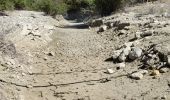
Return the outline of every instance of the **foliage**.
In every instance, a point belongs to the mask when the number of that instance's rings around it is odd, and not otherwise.
[[[122,7],[122,4],[126,4],[127,3],[131,4],[136,2],[140,2],[144,0],[0,0],[0,11],[5,10],[15,10],[13,9],[22,10],[29,10],[44,11],[45,13],[50,15],[63,14],[67,12],[80,12],[84,13],[88,12],[95,12],[96,14],[96,10],[103,16],[104,16],[108,15],[115,11],[121,7]]]
[[[68,7],[64,2],[53,0],[0,0],[0,10],[15,10],[13,9],[22,10],[30,10],[43,11],[47,14],[51,15],[62,14],[66,12],[67,11],[67,7]]]
[[[12,0],[0,0],[0,10],[7,10],[5,9],[10,10],[14,9],[14,4]]]
[[[90,7],[94,4],[94,0],[64,0],[64,1],[68,6],[69,4],[69,10],[80,10],[82,8],[86,8]]]
[[[26,0],[13,0],[13,2],[15,9],[25,9],[26,5]]]
[[[95,2],[94,2],[96,6],[97,9],[102,16],[105,16],[110,14],[114,11],[115,11],[119,8],[121,7],[122,1],[123,0],[95,0]]]

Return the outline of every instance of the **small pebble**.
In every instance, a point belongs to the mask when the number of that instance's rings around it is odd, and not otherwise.
[[[136,32],[135,35],[136,40],[137,39],[141,38],[141,36],[142,32]]]
[[[106,25],[102,25],[99,29],[98,32],[103,32],[107,30],[107,26]]]
[[[47,57],[43,57],[43,61],[44,59],[45,61],[49,58]]]
[[[55,53],[51,51],[51,52],[48,53],[48,56],[55,56]]]
[[[126,57],[124,53],[121,53],[118,58],[118,59],[120,62],[124,62],[126,59]]]
[[[125,66],[126,66],[124,62],[120,63],[117,64],[117,69],[125,68]]]
[[[114,72],[114,70],[112,69],[107,69],[107,73],[109,74],[113,74]]]
[[[125,47],[122,53],[126,54],[124,55],[127,56],[128,56],[130,51],[131,51],[131,48],[130,47],[126,47],[126,49]]]
[[[165,100],[167,98],[165,94],[164,96],[163,96],[160,98]]]
[[[27,85],[27,88],[33,88],[33,86],[31,85]]]
[[[122,51],[123,50],[116,50],[115,52],[114,50],[112,57],[113,59],[117,59]]]
[[[133,73],[129,76],[133,79],[139,80],[143,78],[143,74],[138,72],[134,73]]]
[[[133,42],[128,42],[123,45],[126,47],[130,47],[134,45]]]

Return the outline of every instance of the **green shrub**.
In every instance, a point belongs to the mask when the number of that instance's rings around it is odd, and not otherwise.
[[[37,1],[35,6],[37,7],[34,7],[36,10],[45,12],[45,13],[50,15],[63,14],[67,11],[67,5],[65,3],[61,2],[57,2],[53,0],[41,0]]]
[[[94,0],[64,0],[64,1],[68,6],[69,4],[69,10],[80,10],[82,8],[86,8],[90,7],[94,4]]]
[[[95,0],[94,2],[96,6],[97,9],[102,16],[110,15],[113,11],[115,11],[119,8],[121,7],[122,1],[123,0]]]
[[[25,9],[26,5],[26,0],[13,0],[15,9],[20,9],[18,10],[22,9]]]
[[[14,5],[13,0],[0,0],[0,8],[1,12],[3,10],[13,10],[14,9]]]
[[[47,14],[51,15],[62,14],[66,13],[68,7],[67,4],[66,4],[61,0],[58,1],[54,0],[0,0],[0,10],[15,10],[13,9],[22,10],[29,10],[42,11],[46,13]]]
[[[55,9],[56,13],[54,14],[65,14],[66,13],[68,9],[68,5],[64,3],[61,3],[56,5],[56,11]]]

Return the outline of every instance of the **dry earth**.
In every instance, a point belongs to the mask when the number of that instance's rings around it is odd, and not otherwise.
[[[97,33],[95,28],[90,29],[82,23],[68,22],[64,20],[59,21],[43,14],[38,12],[28,11],[19,11],[7,12],[7,16],[0,16],[1,33],[0,50],[1,57],[0,60],[0,100],[158,100],[163,99],[170,100],[170,72],[164,73],[156,77],[154,76],[146,75],[142,80],[135,80],[128,77],[129,74],[135,71],[139,70],[140,60],[136,60],[132,62],[126,62],[126,68],[117,69],[117,64],[114,64],[111,58],[114,51],[119,48],[130,40],[134,38],[135,32],[142,30],[154,30],[154,35],[143,38],[135,41],[136,45],[143,49],[147,49],[151,44],[157,44],[166,45],[169,51],[170,37],[170,21],[168,15],[165,16],[163,9],[157,14],[150,12],[150,9],[145,13],[138,10],[149,6],[147,5],[140,5],[136,7],[128,8],[125,13],[120,13],[104,18],[105,22],[113,22],[116,20],[123,22],[130,23],[130,25],[124,29],[118,30],[112,28],[103,32]],[[111,74],[106,73],[107,69],[113,69],[115,73]],[[158,7],[158,4],[154,5]]]

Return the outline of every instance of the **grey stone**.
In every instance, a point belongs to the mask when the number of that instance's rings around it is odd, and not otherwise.
[[[149,30],[149,31],[142,32],[144,33],[139,36],[143,37],[152,36],[154,32],[153,30]]]
[[[112,69],[107,69],[107,73],[109,74],[113,74],[114,72],[114,70]]]
[[[115,52],[114,50],[112,57],[113,59],[117,59],[121,53],[123,51],[121,50],[116,50]]]
[[[93,21],[89,22],[89,26],[94,27],[100,26],[104,24],[104,21],[102,19],[99,19],[95,20],[91,20]]]
[[[169,50],[170,46],[168,42],[167,43],[156,45],[153,47],[154,52],[158,52],[160,60],[168,63],[169,65],[170,63],[170,58],[169,53],[170,55],[170,48]]]
[[[122,63],[118,63],[117,66],[117,68],[122,69],[120,68],[125,68],[126,66],[126,65],[123,61]]]
[[[125,49],[124,47],[123,53],[126,55],[124,56],[128,56],[130,51],[131,51],[131,47],[127,47]]]
[[[142,70],[137,73],[140,73],[144,75],[149,73],[148,70]]]
[[[118,59],[120,62],[124,62],[126,60],[126,56],[123,52],[119,55]]]
[[[141,57],[142,53],[142,49],[135,47],[134,49],[133,47],[129,54],[129,59],[134,60],[140,57]]]
[[[120,34],[126,34],[128,32],[125,30],[120,30]]]
[[[107,30],[107,26],[106,25],[102,25],[99,29],[98,32],[103,32]]]
[[[123,45],[126,47],[130,47],[134,46],[134,43],[132,42],[127,42]]]
[[[159,69],[160,73],[165,73],[169,71],[169,68],[164,67],[164,68]]]
[[[117,25],[118,29],[122,29],[126,27],[126,26],[130,26],[130,23],[126,22],[122,23],[120,23]]]
[[[130,78],[134,79],[139,80],[143,78],[143,74],[138,72],[134,73],[133,72],[130,76]]]
[[[135,34],[135,38],[138,39],[142,38],[141,37],[142,32],[136,32]]]

